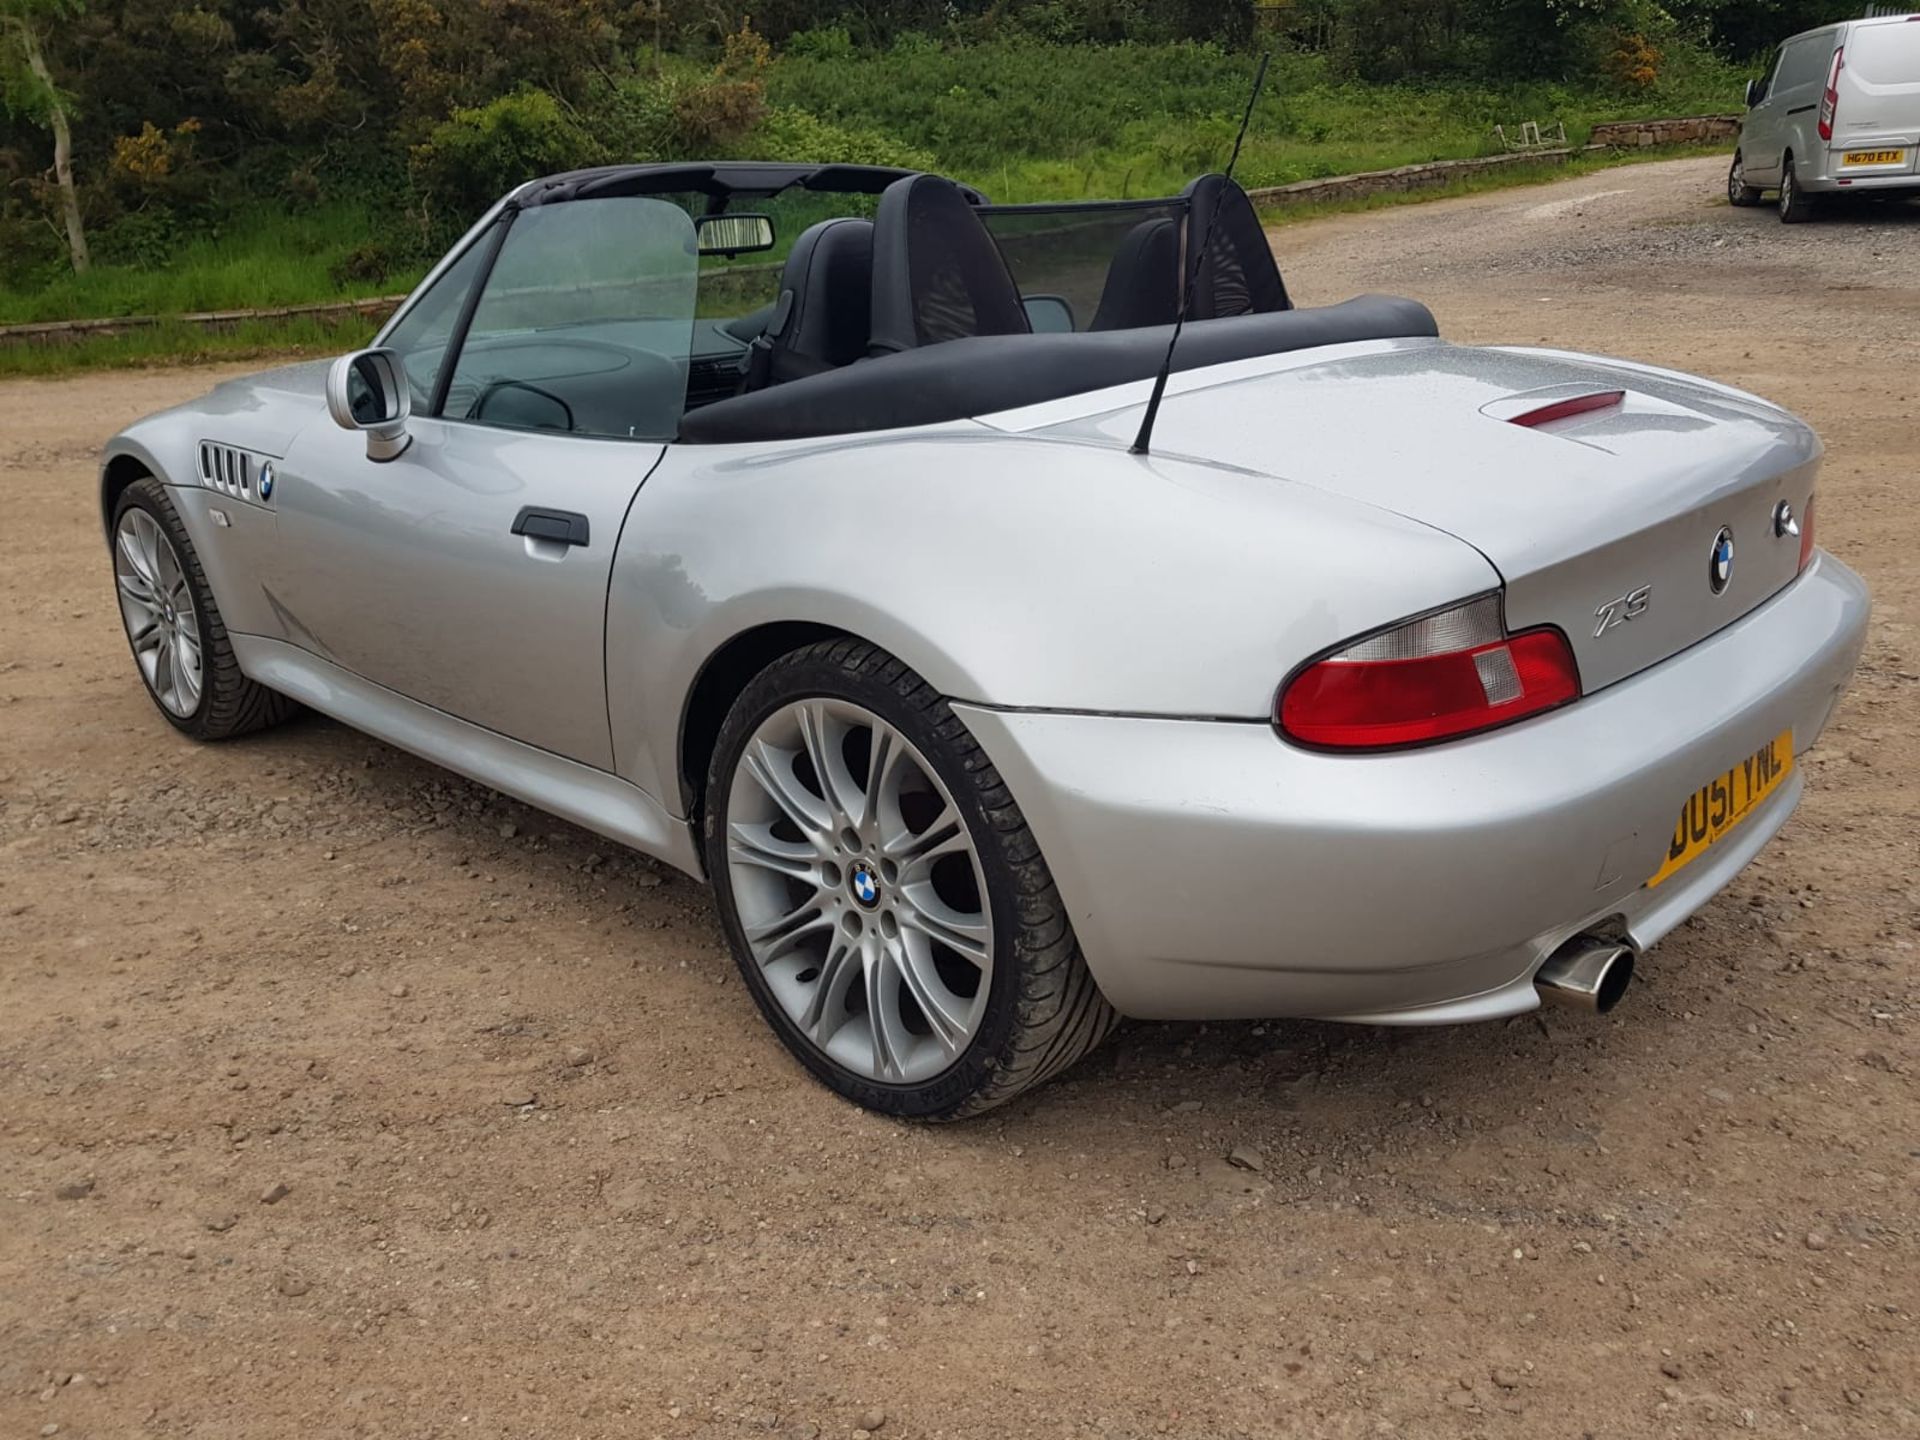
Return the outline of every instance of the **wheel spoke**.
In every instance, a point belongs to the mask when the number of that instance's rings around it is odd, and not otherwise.
[[[848,990],[860,971],[858,948],[837,937],[830,945],[814,987],[813,994],[799,1017],[799,1023],[816,1044],[824,1048],[848,1018],[846,999]]]
[[[889,803],[897,801],[898,780],[905,755],[905,746],[890,728],[875,724],[872,731],[869,771],[864,791],[863,810],[857,821],[859,828],[871,838],[879,835],[884,825]],[[894,803],[890,808],[896,816],[899,807]]]
[[[984,913],[970,916],[955,910],[940,899],[925,883],[900,888],[898,893],[901,901],[898,913],[901,924],[939,942],[973,964],[984,967],[989,959],[990,922]]]
[[[138,606],[148,613],[157,611],[158,598],[146,580],[134,570],[117,570],[116,579],[123,600]]]
[[[760,963],[766,965],[790,952],[808,936],[833,927],[833,919],[823,911],[819,896],[810,896],[786,914],[747,929],[746,936]]]
[[[970,852],[970,846],[957,811],[949,804],[924,830],[913,832],[904,828],[883,846],[883,853],[903,868],[922,873],[941,857],[950,854]]]
[[[145,585],[149,595],[157,595],[157,578],[144,552],[136,525],[123,525],[118,537],[118,547],[133,575]]]
[[[729,826],[729,856],[734,862],[758,867],[804,882],[813,882],[816,878],[815,864],[818,859],[818,847],[805,841],[787,841],[773,835],[771,826],[735,823]]]
[[[835,736],[835,723],[824,702],[814,701],[800,707],[797,716],[801,739],[828,808],[832,823],[837,826],[851,822],[854,812],[849,798],[860,793],[860,788],[848,771]]]
[[[898,1014],[898,993],[902,977],[899,969],[886,961],[884,952],[878,944],[870,943],[862,947],[868,1021],[872,1045],[872,1059],[876,1076],[884,1078],[904,1076],[904,1060],[912,1042]]]
[[[965,1045],[968,1029],[964,1011],[968,1002],[950,992],[939,976],[929,947],[922,938],[909,932],[903,934],[888,947],[891,962],[898,968],[902,981],[927,1020],[935,1039],[948,1054],[957,1054]]]
[[[806,792],[793,771],[791,752],[781,751],[764,740],[756,739],[743,758],[743,767],[765,794],[817,849],[824,850],[830,818],[821,802]]]
[[[198,705],[201,691],[200,658],[197,643],[183,629],[175,638],[170,648],[173,658],[176,696],[186,711],[191,712]]]

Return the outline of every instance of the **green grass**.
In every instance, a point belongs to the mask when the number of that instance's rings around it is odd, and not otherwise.
[[[307,316],[275,321],[252,321],[218,330],[172,321],[118,335],[94,335],[78,341],[54,343],[17,343],[0,345],[0,378],[55,376],[86,370],[157,364],[199,363],[260,358],[286,359],[344,353],[366,344],[376,327],[356,317],[335,323]]]
[[[42,288],[27,292],[0,290],[0,324],[82,318],[180,314],[211,310],[253,308],[405,292],[420,276],[417,269],[380,280],[337,285],[330,272],[339,260],[380,233],[375,217],[365,206],[338,203],[300,211],[265,206],[243,211],[215,232],[189,238],[160,266],[97,262],[84,276],[66,273]]]

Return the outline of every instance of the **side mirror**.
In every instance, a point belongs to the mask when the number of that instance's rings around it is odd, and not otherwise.
[[[703,215],[695,219],[699,254],[731,257],[746,253],[756,253],[771,250],[777,241],[772,217],[759,213]]]
[[[378,462],[397,458],[410,444],[408,429],[412,396],[399,354],[391,349],[370,349],[342,357],[334,362],[327,376],[326,397],[329,414],[340,427],[365,433],[368,458]]]
[[[1764,79],[1757,78],[1748,80],[1745,93],[1745,102],[1748,109],[1752,109],[1764,100],[1766,93],[1766,83]]]
[[[1072,333],[1076,328],[1074,313],[1068,301],[1059,295],[1037,294],[1023,297],[1023,303],[1032,333]]]

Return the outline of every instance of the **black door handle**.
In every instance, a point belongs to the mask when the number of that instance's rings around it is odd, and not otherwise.
[[[589,518],[580,513],[527,506],[518,512],[511,529],[513,535],[558,542],[566,545],[585,547],[589,542]]]

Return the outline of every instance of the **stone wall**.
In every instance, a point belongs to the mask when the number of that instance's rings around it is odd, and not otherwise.
[[[1738,115],[1716,115],[1668,119],[1610,122],[1595,125],[1590,136],[1590,147],[1633,148],[1661,145],[1694,144],[1733,139],[1737,134],[1742,117]]]
[[[1397,191],[1409,191],[1447,183],[1453,179],[1519,165],[1561,163],[1572,151],[1564,147],[1483,157],[1438,161],[1358,174],[1307,180],[1281,186],[1250,190],[1249,194],[1257,205],[1281,205],[1306,201],[1344,200]]]

